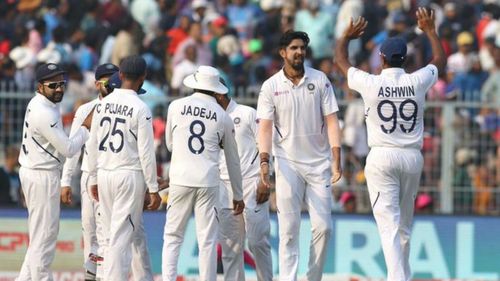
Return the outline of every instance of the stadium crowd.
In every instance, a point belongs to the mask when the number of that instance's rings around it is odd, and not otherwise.
[[[164,143],[166,109],[170,100],[190,92],[182,86],[182,80],[200,65],[212,65],[218,69],[230,89],[230,96],[238,98],[256,98],[262,82],[281,68],[281,60],[277,51],[279,37],[288,29],[306,31],[311,39],[306,64],[322,71],[330,78],[342,107],[340,113],[343,123],[344,177],[334,195],[334,211],[346,212],[369,211],[356,207],[357,187],[365,185],[363,169],[367,151],[363,104],[356,93],[349,91],[334,62],[333,51],[336,40],[349,22],[349,18],[364,17],[370,22],[361,40],[353,41],[349,47],[352,62],[360,68],[376,74],[381,68],[379,46],[389,36],[403,36],[410,45],[405,68],[410,71],[424,66],[430,59],[431,50],[428,40],[415,29],[415,9],[419,6],[427,6],[435,11],[439,36],[448,58],[447,70],[427,95],[428,99],[437,103],[462,102],[464,106],[455,112],[454,124],[456,139],[453,184],[455,191],[455,210],[479,214],[494,214],[500,205],[500,48],[500,0],[456,0],[303,0],[299,1],[269,0],[6,0],[0,2],[0,92],[34,92],[34,70],[39,63],[50,62],[61,63],[68,72],[68,84],[62,104],[63,121],[69,130],[75,108],[95,97],[94,70],[100,64],[108,62],[119,65],[121,59],[132,54],[141,54],[148,63],[148,75],[143,87],[148,93],[142,97],[154,113],[154,128],[159,174],[165,174],[170,157]],[[417,199],[417,210],[425,212],[439,201],[439,193],[427,192],[426,187],[439,187],[443,121],[441,105],[427,109],[423,151],[425,164],[422,181],[423,191]],[[17,99],[10,96],[0,103],[0,140],[7,150],[6,157],[15,158],[16,140],[6,139],[7,131],[21,128],[24,107],[10,107]],[[5,161],[7,167],[0,171],[0,176],[11,180],[0,180],[2,205],[13,204],[21,205],[20,187],[15,181],[15,171],[9,161]]]

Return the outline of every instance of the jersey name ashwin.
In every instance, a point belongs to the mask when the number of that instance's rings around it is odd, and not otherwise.
[[[188,115],[195,116],[207,119],[208,120],[213,120],[217,121],[217,117],[216,112],[212,112],[212,111],[205,108],[196,107],[196,105],[193,109],[191,106],[187,106],[185,105],[182,112],[181,111],[181,115]]]
[[[415,97],[415,91],[413,86],[401,86],[397,87],[380,87],[378,94],[378,97],[391,97],[395,98],[402,97]]]

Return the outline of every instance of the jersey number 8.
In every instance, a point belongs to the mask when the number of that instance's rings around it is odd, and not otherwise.
[[[382,121],[387,122],[392,122],[392,126],[388,128],[384,125],[380,125],[381,129],[384,133],[389,134],[393,133],[396,129],[398,124],[398,112],[399,114],[399,118],[407,123],[411,122],[411,125],[409,127],[405,127],[403,124],[399,124],[400,129],[405,133],[409,133],[413,131],[415,127],[417,118],[418,108],[417,104],[414,100],[406,99],[400,104],[398,109],[394,102],[390,100],[383,100],[378,104],[377,111],[379,117]],[[389,108],[385,107],[384,109],[384,105],[388,105]],[[409,112],[412,108],[413,110],[410,114]],[[389,113],[389,115],[386,114]]]
[[[188,140],[188,147],[190,151],[194,154],[200,154],[204,151],[205,147],[204,145],[204,141],[202,137],[204,135],[206,128],[205,130],[205,125],[202,121],[198,120],[194,120],[190,125],[190,131],[191,135]],[[200,145],[200,149],[195,149],[193,146],[194,139],[198,141]],[[199,132],[195,132],[195,127],[200,127]]]

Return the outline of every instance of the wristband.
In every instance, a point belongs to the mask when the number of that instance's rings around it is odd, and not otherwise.
[[[269,159],[270,159],[269,153],[263,152],[264,153],[260,153],[260,161],[261,165],[263,163],[269,163]]]

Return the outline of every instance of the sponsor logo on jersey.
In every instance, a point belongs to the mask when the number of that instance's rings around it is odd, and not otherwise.
[[[289,91],[287,90],[283,90],[285,91],[276,91],[274,92],[274,96],[279,96],[285,94],[289,94]]]

